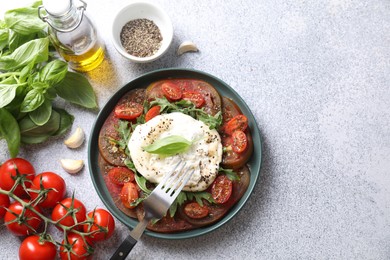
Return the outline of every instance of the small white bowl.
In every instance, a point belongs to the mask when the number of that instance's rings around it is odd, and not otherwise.
[[[167,51],[171,44],[173,36],[173,28],[172,23],[169,17],[165,11],[158,6],[149,2],[145,1],[138,2],[133,2],[125,6],[118,12],[114,18],[112,26],[112,36],[113,44],[116,49],[121,55],[130,60],[134,62],[141,63],[145,63],[153,61],[159,58]],[[154,55],[146,57],[140,57],[134,56],[129,54],[122,45],[120,38],[120,34],[122,29],[125,24],[132,20],[137,19],[141,19],[144,18],[154,21],[153,22],[157,25],[160,30],[163,39],[161,45],[159,49]]]

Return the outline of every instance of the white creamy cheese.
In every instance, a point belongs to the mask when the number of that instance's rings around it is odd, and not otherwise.
[[[222,159],[222,149],[221,138],[216,130],[212,130],[204,123],[182,113],[176,112],[175,113],[165,114],[157,116],[145,123],[136,127],[128,143],[129,152],[137,171],[149,181],[153,183],[159,183],[165,174],[171,172],[180,160],[185,161],[187,167],[196,170],[183,190],[188,191],[203,191],[213,182],[218,173],[219,165]],[[143,148],[151,144],[156,140],[161,139],[171,135],[179,135],[192,142],[191,146],[185,152],[168,157],[146,152]]]

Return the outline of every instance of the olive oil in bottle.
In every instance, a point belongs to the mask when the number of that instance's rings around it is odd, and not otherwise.
[[[39,6],[39,14],[40,18],[49,24],[49,36],[58,53],[66,60],[72,69],[83,72],[92,70],[98,66],[104,59],[104,45],[100,38],[94,25],[85,12],[86,8],[86,2],[79,0],[82,5],[78,6],[75,5],[73,0],[43,0],[43,6]],[[43,15],[42,9],[45,9],[47,15]]]

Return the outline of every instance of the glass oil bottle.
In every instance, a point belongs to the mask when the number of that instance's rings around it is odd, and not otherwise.
[[[83,0],[79,0],[82,5],[78,6],[75,5],[73,0],[43,0],[43,6],[40,6],[38,10],[38,14],[41,19],[49,24],[49,36],[58,53],[65,59],[73,70],[84,72],[89,71],[97,67],[104,60],[104,45],[100,38],[94,25],[85,12],[87,4]],[[45,9],[46,14],[43,13]]]

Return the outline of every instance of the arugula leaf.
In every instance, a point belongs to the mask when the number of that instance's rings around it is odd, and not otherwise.
[[[176,214],[177,208],[183,204],[187,199],[186,192],[181,191],[178,196],[173,203],[169,209],[170,216],[172,217]]]
[[[21,140],[20,139],[20,130],[17,122],[15,118],[6,109],[2,108],[0,108],[0,136],[6,140],[9,151],[12,158],[17,156],[19,149]]]
[[[134,164],[130,158],[126,158],[124,162],[125,165],[135,173],[137,173],[137,171]]]
[[[197,203],[201,206],[203,206],[203,202],[202,199],[204,199],[210,203],[215,203],[215,200],[213,199],[211,194],[207,192],[203,191],[204,192],[187,192],[187,196],[188,200],[191,200],[195,199]]]
[[[37,8],[33,7],[23,7],[18,9],[8,10],[4,15],[4,20],[7,26],[14,31],[23,35],[27,35],[41,31],[45,29],[47,25],[38,17],[37,12]]]
[[[146,185],[146,180],[147,182],[146,178],[139,174],[135,174],[135,180],[137,184],[140,188],[141,190],[147,194],[150,194],[152,191],[147,188]]]
[[[219,168],[219,172],[221,172],[225,174],[228,178],[229,179],[233,181],[239,181],[240,179],[236,172],[235,172],[231,169],[225,169],[221,167]]]
[[[172,135],[161,139],[156,140],[155,142],[143,148],[146,152],[150,153],[163,155],[170,156],[179,153],[183,152],[189,148],[191,146],[192,142],[186,139],[181,136],[176,135]]]

